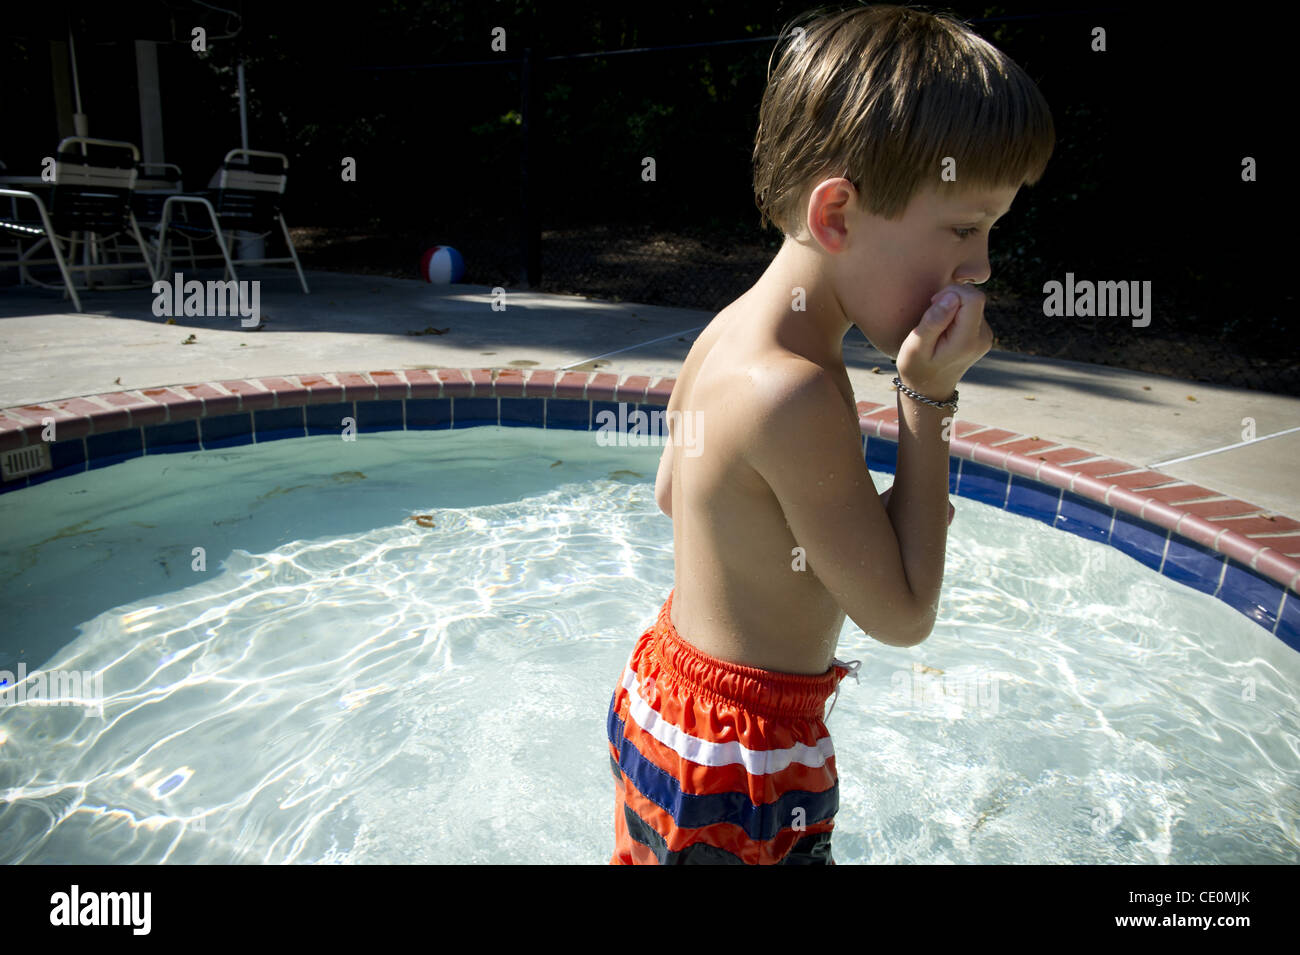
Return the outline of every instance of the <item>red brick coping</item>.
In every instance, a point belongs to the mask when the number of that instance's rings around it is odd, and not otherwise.
[[[341,402],[403,399],[472,397],[555,398],[667,405],[675,379],[599,372],[475,368],[463,369],[437,368],[312,374],[219,381],[130,390],[64,399],[0,410],[0,452],[41,443],[42,418],[53,417],[60,440],[138,427],[235,413]],[[1041,482],[1137,517],[1229,557],[1295,593],[1300,591],[1300,522],[1165,474],[1089,451],[958,419],[950,443],[950,455]],[[859,424],[864,435],[897,442],[898,431],[896,406],[858,401]]]

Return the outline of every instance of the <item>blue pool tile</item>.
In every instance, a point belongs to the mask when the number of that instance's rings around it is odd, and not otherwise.
[[[625,403],[620,407],[619,403],[593,402],[591,430],[612,434],[624,433],[638,441],[644,436],[648,446],[650,440],[668,437],[667,420],[659,406],[641,405]]]
[[[403,429],[403,398],[394,400],[360,401],[356,403],[357,432],[370,433]]]
[[[869,469],[893,474],[897,474],[897,443],[880,438],[873,438],[862,435],[864,461]],[[957,494],[963,459],[949,455],[948,491],[951,496]]]
[[[31,483],[35,484],[45,480],[82,472],[87,469],[87,457],[84,439],[79,438],[63,441],[57,441],[52,444],[50,451],[52,470],[44,474],[31,476]]]
[[[1282,596],[1282,587],[1277,583],[1229,557],[1218,598],[1271,632],[1276,624]]]
[[[1276,635],[1294,650],[1300,652],[1300,596],[1288,590],[1285,594],[1285,598],[1277,628]]]
[[[197,419],[158,425],[143,427],[145,446],[148,454],[193,452],[200,451]]]
[[[619,402],[592,400],[591,405],[591,430],[599,430],[602,425],[602,421],[609,418],[612,413],[614,423],[611,427],[616,431],[618,426]],[[603,420],[602,413],[606,414]]]
[[[341,435],[345,429],[344,418],[356,418],[356,410],[352,401],[325,404],[304,406],[304,415],[306,431],[309,436],[318,435]]]
[[[490,425],[499,425],[499,398],[453,398],[453,421],[456,428]]]
[[[1051,525],[1055,523],[1060,502],[1062,490],[1021,475],[1011,475],[1006,510]]]
[[[649,404],[632,405],[633,410],[645,414],[645,420],[641,430],[652,439],[664,443],[671,439],[667,410],[664,406]],[[702,431],[698,418],[688,422],[684,415],[677,419],[681,430],[680,440],[684,442],[689,439],[698,443],[702,438]]]
[[[200,425],[203,445],[205,449],[224,448],[252,444],[252,419],[249,411],[235,414],[201,419]]]
[[[1010,476],[1007,472],[965,459],[962,464],[958,492],[960,496],[987,503],[999,509],[1003,507]]]
[[[77,439],[54,442],[50,450],[52,467],[57,471],[81,471],[85,469],[87,458],[84,439]]]
[[[892,473],[896,473],[898,443],[881,438],[868,436],[865,459],[869,469]]]
[[[1164,556],[1165,546],[1169,536],[1169,531],[1150,522],[1116,509],[1114,523],[1109,542],[1112,546],[1151,568],[1158,571]]]
[[[437,399],[407,399],[406,404],[406,430],[434,430],[450,428],[452,419],[452,398],[439,398]]]
[[[544,419],[544,410],[542,401],[534,399],[502,397],[500,403],[501,426],[514,427],[527,427],[542,428]]]
[[[588,400],[546,398],[546,429],[590,430],[592,419],[592,402]]]
[[[300,406],[292,408],[261,410],[253,412],[256,441],[260,443],[276,440],[305,437],[304,408]]]
[[[143,456],[144,451],[141,437],[140,428],[131,428],[99,435],[90,435],[85,438],[90,470],[109,466],[133,458]]]
[[[17,481],[7,483],[0,487],[0,492],[31,486],[87,470],[86,449],[82,438],[54,442],[50,447],[51,470],[40,474],[31,475]]]
[[[1104,543],[1108,541],[1114,510],[1110,507],[1069,491],[1062,491],[1059,513],[1053,526],[1085,538]]]
[[[1187,540],[1176,535],[1171,535],[1166,558],[1161,573],[1171,579],[1207,593],[1213,595],[1218,587],[1225,556],[1199,544]]]

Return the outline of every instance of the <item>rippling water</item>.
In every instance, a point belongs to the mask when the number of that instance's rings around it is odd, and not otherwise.
[[[608,700],[637,635],[651,623],[673,582],[671,525],[652,500],[658,448],[598,448],[590,434],[490,428],[453,432],[363,435],[353,444],[322,437],[191,455],[150,457],[0,497],[6,617],[0,667],[89,672],[101,705],[0,707],[0,861],[53,863],[472,862],[605,863],[613,846],[613,792],[604,737]],[[1300,656],[1219,601],[1170,583],[1120,552],[957,498],[939,624],[920,648],[886,648],[846,623],[838,656],[863,660],[860,685],[847,680],[830,720],[842,785],[834,852],[839,863],[1247,863],[1300,861],[1300,723],[1296,703]]]

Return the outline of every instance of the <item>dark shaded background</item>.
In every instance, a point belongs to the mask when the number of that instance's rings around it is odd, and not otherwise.
[[[429,244],[454,244],[467,258],[468,282],[519,288],[525,281],[523,66],[525,48],[536,57],[530,175],[545,290],[717,310],[748,288],[770,261],[780,234],[761,230],[752,192],[750,154],[772,41],[573,58],[573,54],[761,38],[813,4],[772,2],[538,3],[375,2],[335,7],[216,0],[239,18],[191,2],[150,0],[134,4],[55,4],[6,12],[0,93],[5,119],[0,154],[11,172],[32,174],[57,143],[48,41],[74,31],[90,135],[141,141],[132,39],[159,39],[166,159],[184,168],[187,187],[202,187],[239,134],[234,63],[245,59],[250,95],[250,146],[286,152],[291,162],[286,214],[306,266],[415,277],[420,254]],[[1000,348],[1300,394],[1290,262],[1291,189],[1279,144],[1291,120],[1282,27],[1265,13],[1136,4],[1062,9],[1028,2],[934,7],[967,20],[1036,79],[1053,110],[1059,144],[1043,181],[1023,191],[995,234],[989,315]],[[1042,284],[1068,272],[1083,280],[1151,280],[1156,312],[1149,329],[1133,329],[1126,318],[1048,319],[1042,315]],[[188,31],[197,24],[209,31],[208,53],[191,52]],[[357,159],[358,182],[340,181],[343,156]],[[1257,159],[1259,182],[1241,182],[1241,160]],[[1107,29],[1107,53],[1089,50],[1095,26]],[[657,182],[640,180],[643,156],[656,158]],[[506,29],[507,52],[490,50],[492,28]],[[393,69],[400,66],[487,60],[489,64]]]

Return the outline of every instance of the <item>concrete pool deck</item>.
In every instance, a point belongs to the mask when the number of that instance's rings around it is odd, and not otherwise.
[[[292,270],[244,269],[240,278],[261,278],[262,329],[240,329],[238,318],[177,317],[173,326],[153,314],[150,289],[82,292],[83,314],[55,291],[13,286],[0,291],[0,410],[0,431],[33,425],[41,405],[66,399],[165,386],[341,372],[439,368],[597,371],[603,374],[647,376],[652,390],[675,375],[710,312],[507,290],[504,310],[493,310],[491,288],[463,285],[435,288],[419,281],[308,271],[312,294],[303,295]],[[957,435],[985,428],[974,440],[1064,463],[1054,446],[1085,450],[1102,459],[1078,468],[1102,476],[1110,459],[1179,480],[1237,502],[1207,500],[1188,509],[1284,554],[1300,555],[1300,399],[1175,379],[1116,368],[992,351],[962,380]],[[894,415],[893,364],[854,330],[845,338],[844,357],[867,434]],[[1255,441],[1244,441],[1245,419],[1253,419]],[[997,327],[996,307],[988,318]]]

